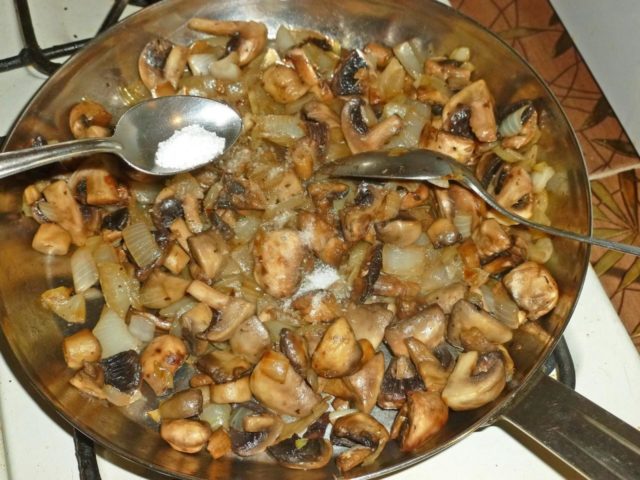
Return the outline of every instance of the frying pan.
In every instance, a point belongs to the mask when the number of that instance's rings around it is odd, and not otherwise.
[[[539,143],[541,159],[553,166],[557,173],[547,213],[555,226],[585,234],[591,231],[590,191],[584,163],[575,135],[554,97],[534,71],[506,44],[474,22],[443,5],[426,0],[167,0],[141,11],[95,39],[48,80],[25,109],[6,140],[5,150],[27,146],[36,135],[59,140],[71,138],[67,120],[70,107],[84,97],[100,102],[118,118],[126,107],[118,90],[137,81],[137,56],[146,43],[159,35],[184,44],[197,36],[184,26],[193,16],[264,21],[272,37],[279,25],[315,29],[338,38],[347,47],[357,47],[370,40],[392,44],[417,36],[432,44],[436,52],[447,52],[460,45],[470,46],[478,75],[487,80],[500,106],[521,98],[536,98],[540,107],[543,135]],[[227,458],[212,462],[207,453],[188,455],[172,450],[151,426],[134,420],[135,412],[85,397],[67,383],[72,373],[66,368],[60,346],[68,326],[40,307],[39,296],[46,289],[70,282],[68,259],[40,255],[29,247],[36,225],[19,214],[22,188],[47,172],[37,171],[0,182],[0,324],[9,348],[36,389],[69,422],[97,442],[156,471],[182,478],[298,478],[302,473],[277,466],[265,456],[247,459]],[[562,334],[574,308],[588,267],[589,246],[554,238],[555,254],[547,265],[560,285],[561,297],[555,310],[537,323],[530,322],[516,331],[509,349],[517,368],[514,386],[485,408],[466,412],[452,412],[447,426],[417,452],[403,453],[393,441],[375,464],[349,472],[350,476],[375,479],[425,460],[479,428],[503,421],[520,428],[586,476],[631,478],[638,476],[640,433],[564,386],[540,374],[540,368]],[[338,474],[333,464],[322,470],[304,472],[305,479],[327,478]]]

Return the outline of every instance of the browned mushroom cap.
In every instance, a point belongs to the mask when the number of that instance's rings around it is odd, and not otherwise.
[[[374,286],[380,275],[382,267],[382,257],[383,243],[378,243],[368,248],[365,258],[353,282],[351,298],[355,301],[363,303],[373,291]]]
[[[227,350],[215,350],[199,357],[196,364],[199,370],[208,375],[213,379],[215,383],[225,383],[233,381],[246,374],[251,369],[252,364],[244,358]]]
[[[389,243],[403,247],[413,244],[418,238],[422,232],[422,224],[417,220],[408,216],[403,216],[387,221],[374,224],[379,241]]]
[[[220,314],[211,323],[208,329],[200,336],[210,341],[226,341],[231,338],[238,327],[246,320],[255,314],[255,304],[238,297],[232,297],[227,300],[226,305],[220,309]]]
[[[353,98],[346,102],[342,110],[341,117],[341,126],[346,141],[353,154],[380,149],[388,140],[399,132],[403,122],[401,118],[396,115],[392,115],[386,118],[370,129],[365,122],[361,109],[364,101],[360,98]]]
[[[384,337],[385,331],[394,318],[394,314],[383,304],[375,304],[357,305],[351,304],[347,310],[345,315],[355,335],[356,339],[367,339],[375,351],[377,349]]]
[[[475,149],[476,142],[472,139],[445,131],[439,130],[435,132],[424,141],[420,141],[420,146],[442,153],[449,156],[462,163],[466,164],[470,162]]]
[[[188,23],[189,28],[209,34],[216,35],[231,36],[232,38],[227,48],[230,50],[238,52],[239,61],[239,65],[243,66],[249,63],[261,53],[267,42],[267,29],[265,25],[261,23],[250,21],[228,21],[198,18],[193,18]]]
[[[281,64],[276,64],[268,68],[263,74],[262,80],[264,88],[277,102],[285,104],[290,103],[300,98],[308,92],[310,86],[303,82],[294,69]]]
[[[259,285],[269,294],[277,298],[284,298],[292,295],[298,287],[301,280],[301,265],[305,254],[303,245],[299,233],[293,230],[284,229],[269,232],[261,231],[257,234],[254,241],[253,252],[255,259],[254,276]]]
[[[271,346],[271,340],[268,331],[262,322],[255,316],[251,316],[241,324],[235,331],[229,341],[233,352],[243,356],[253,364],[257,363],[265,352],[269,350]]]
[[[102,136],[106,136],[111,134],[109,127],[113,116],[99,103],[85,100],[73,106],[69,114],[69,126],[74,137],[79,138]]]
[[[229,254],[229,249],[221,234],[214,230],[210,230],[188,238],[189,251],[199,267],[204,278],[208,280],[213,280],[218,274],[224,266]]]
[[[465,63],[447,58],[435,58],[433,59],[428,59],[425,63],[425,72],[446,82],[449,87],[454,90],[458,90],[464,87],[469,83],[472,71]]]
[[[447,326],[447,322],[444,313],[440,307],[436,305],[432,305],[416,314],[412,317],[393,324],[388,327],[385,334],[385,341],[396,356],[402,355],[407,356],[409,354],[405,343],[405,339],[413,337],[422,342],[430,348],[434,348],[442,343],[444,339]]]
[[[495,192],[496,201],[502,206],[510,211],[519,215],[525,218],[530,218],[533,213],[533,207],[534,197],[532,180],[530,175],[523,167],[515,166],[508,169],[506,175],[501,175],[499,183],[496,187]]]
[[[138,71],[143,84],[147,87],[154,97],[174,94],[176,90],[178,81],[182,74],[187,62],[187,56],[188,50],[184,47],[178,46],[165,39],[155,39],[146,44],[138,58]]]
[[[305,376],[310,365],[310,360],[307,345],[305,338],[287,328],[283,328],[280,333],[279,343],[280,351],[286,355],[294,369],[300,374]]]
[[[267,407],[279,413],[299,417],[307,416],[321,399],[295,370],[285,355],[274,351],[268,351],[262,358],[255,367],[250,378],[251,391],[256,398]]]
[[[469,123],[472,131],[481,142],[494,142],[497,138],[497,129],[494,111],[494,101],[485,81],[482,79],[472,83],[451,97],[451,98],[444,107],[442,116],[445,129],[449,130],[452,114],[462,106],[468,106],[470,109],[470,119]]]
[[[422,380],[408,357],[404,356],[393,357],[383,377],[382,383],[377,401],[377,405],[381,408],[386,409],[400,409],[405,402],[408,393],[413,391],[424,390],[425,386]]]
[[[453,367],[454,363],[451,358],[447,358],[448,362],[446,366],[441,361],[425,344],[414,338],[406,338],[405,343],[411,359],[417,370],[428,391],[441,392],[446,384]],[[448,352],[443,349],[435,351],[442,352]]]
[[[359,366],[362,356],[362,348],[358,342],[352,329],[348,322],[345,318],[338,318],[326,330],[320,342],[313,353],[311,365],[314,371],[320,376],[327,378],[333,378],[342,377],[354,373]]]
[[[161,395],[168,389],[173,387],[173,375],[186,359],[188,352],[187,348],[183,340],[173,335],[162,335],[155,338],[150,342],[142,353],[140,359],[142,370],[143,379],[148,383],[157,395]]]
[[[398,413],[392,427],[392,434],[397,432],[400,439],[400,445],[402,450],[408,452],[413,451],[419,448],[430,438],[441,430],[448,420],[448,408],[437,393],[431,392],[416,391],[408,393],[407,401],[403,407]]]
[[[332,459],[333,449],[331,443],[327,440],[323,438],[296,438],[292,437],[277,444],[267,448],[268,454],[276,460],[279,464],[288,468],[301,470],[318,469],[324,467]]]
[[[488,340],[500,344],[505,343],[511,340],[513,335],[512,330],[485,311],[466,300],[460,300],[453,307],[447,331],[447,338],[451,344],[458,347],[461,346],[460,335],[462,331],[470,329],[474,327],[481,331]]]
[[[195,420],[181,419],[167,421],[161,424],[160,431],[160,435],[171,447],[178,451],[186,453],[197,453],[206,445],[211,433],[211,428],[206,422]]]
[[[430,225],[426,232],[431,242],[435,248],[439,248],[457,243],[462,237],[451,220],[447,218],[438,218]]]
[[[383,353],[379,352],[369,360],[355,373],[343,378],[343,381],[347,387],[353,394],[353,400],[356,408],[361,411],[366,413],[370,413],[375,405],[379,394],[384,374],[384,358]]]
[[[359,79],[362,75],[357,75],[359,71],[367,68],[367,62],[361,53],[357,50],[352,50],[342,61],[334,74],[332,84],[332,90],[336,96],[362,95],[363,89]]]
[[[196,388],[192,388],[174,394],[160,405],[159,410],[160,415],[163,421],[173,419],[187,418],[199,415],[202,411],[203,403],[203,398],[202,391]]]
[[[238,455],[243,457],[252,456],[265,451],[269,446],[274,445],[278,436],[282,430],[283,426],[282,420],[277,416],[271,413],[267,413],[258,405],[254,403],[238,405],[233,411],[230,418],[230,436],[233,452]]]
[[[472,238],[476,245],[480,257],[485,259],[498,254],[508,249],[512,243],[511,238],[501,225],[494,219],[488,219],[483,221],[480,225],[472,234]]]
[[[496,399],[505,387],[506,381],[505,366],[500,352],[493,352],[482,354],[472,351],[463,353],[458,358],[455,367],[442,393],[442,400],[453,410],[460,411],[478,408]]]
[[[339,236],[337,230],[327,222],[323,220],[320,215],[305,211],[298,213],[297,226],[300,231],[304,241],[318,257],[325,263],[335,266],[339,265],[344,255],[348,249],[346,242]]]
[[[525,262],[512,270],[503,278],[503,282],[508,291],[519,307],[525,310],[529,319],[534,320],[539,318],[553,309],[557,304],[559,297],[559,292],[557,283],[548,270],[544,267],[534,262]]]
[[[389,433],[383,425],[370,415],[362,412],[355,412],[341,417],[335,420],[331,434],[331,440],[333,444],[350,447],[357,446],[363,446],[371,449],[371,454],[363,458],[361,464],[365,466],[373,463],[382,451],[389,438]]]
[[[466,296],[468,289],[467,283],[457,282],[433,291],[424,297],[424,302],[427,304],[436,304],[441,308],[446,315],[450,314],[453,307],[457,302]]]

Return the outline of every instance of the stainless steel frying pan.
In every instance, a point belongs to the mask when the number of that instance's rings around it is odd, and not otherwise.
[[[550,199],[549,215],[555,226],[585,234],[591,231],[590,193],[585,167],[574,133],[556,100],[533,70],[499,39],[475,23],[444,6],[425,0],[168,0],[136,14],[94,40],[50,78],[26,108],[7,139],[5,150],[26,146],[37,134],[61,140],[71,138],[67,123],[69,108],[84,97],[103,103],[117,119],[125,108],[117,89],[138,80],[137,57],[143,46],[155,36],[167,37],[176,42],[186,42],[196,36],[184,26],[192,16],[258,20],[267,24],[272,36],[280,24],[323,31],[354,47],[373,39],[391,44],[416,36],[432,43],[437,52],[447,52],[460,45],[471,46],[477,71],[492,87],[498,106],[524,97],[540,99],[543,129],[540,156],[558,171],[560,182]],[[41,292],[69,280],[68,259],[41,256],[29,247],[36,225],[19,214],[22,187],[44,172],[38,171],[0,182],[0,324],[9,348],[38,392],[68,421],[99,443],[150,468],[182,478],[299,478],[302,473],[281,468],[264,457],[247,459],[227,458],[212,462],[208,454],[188,455],[172,450],[152,428],[131,420],[131,413],[85,397],[67,383],[72,373],[65,368],[60,346],[66,326],[40,307],[38,299]],[[581,288],[588,264],[589,248],[576,242],[556,239],[555,254],[548,265],[559,282],[562,294],[556,309],[542,321],[518,330],[509,349],[517,366],[517,386],[481,410],[452,414],[446,427],[417,453],[403,453],[392,442],[374,465],[353,471],[354,477],[373,478],[394,472],[427,459],[476,429],[500,421],[520,427],[588,477],[638,477],[640,441],[638,432],[558,383],[540,375],[539,368],[553,348],[569,320]],[[303,478],[320,479],[338,474],[332,465],[324,470],[305,472]]]

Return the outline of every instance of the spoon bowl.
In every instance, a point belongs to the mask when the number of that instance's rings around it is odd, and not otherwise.
[[[420,149],[405,151],[376,151],[366,152],[343,158],[327,167],[329,176],[334,177],[379,180],[394,180],[427,181],[441,187],[447,187],[449,181],[454,181],[470,189],[486,202],[489,206],[513,222],[556,236],[591,244],[633,255],[640,256],[640,248],[635,246],[598,238],[552,227],[527,220],[500,205],[484,187],[471,170],[451,157],[435,151]]]
[[[111,153],[119,155],[127,164],[139,171],[152,175],[171,175],[198,168],[216,159],[235,143],[242,130],[242,121],[238,113],[227,104],[206,98],[191,96],[171,96],[150,99],[135,105],[124,113],[116,125],[113,136],[105,138],[86,138],[0,154],[0,178],[2,178],[54,162],[95,153]],[[176,132],[193,125],[201,127],[225,140],[223,152],[215,152],[204,161],[195,163],[182,156],[172,159],[170,164],[157,162],[156,153],[160,143],[170,138]],[[190,154],[185,150],[185,156]]]

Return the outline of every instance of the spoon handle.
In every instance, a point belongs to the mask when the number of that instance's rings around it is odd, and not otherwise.
[[[602,239],[594,237],[590,235],[584,235],[532,222],[517,215],[512,213],[497,203],[491,195],[487,193],[483,187],[475,177],[471,175],[463,175],[462,178],[455,178],[461,183],[463,183],[484,199],[487,204],[504,216],[517,223],[555,236],[562,237],[581,242],[599,246],[629,254],[636,256],[640,256],[640,247]]]
[[[28,170],[59,161],[75,157],[87,155],[95,153],[112,153],[119,154],[122,149],[121,145],[116,141],[111,138],[89,138],[51,144],[43,146],[2,153],[0,155],[0,178],[7,177]]]

